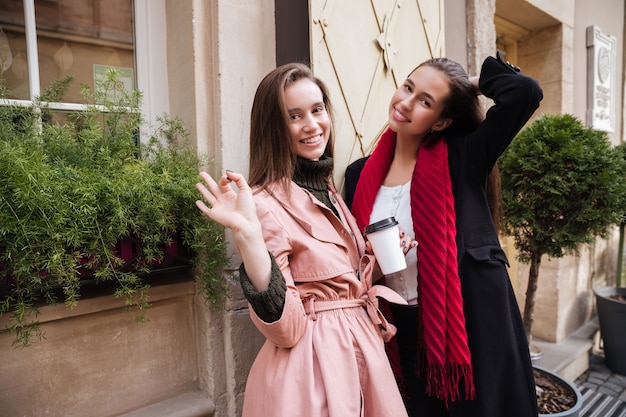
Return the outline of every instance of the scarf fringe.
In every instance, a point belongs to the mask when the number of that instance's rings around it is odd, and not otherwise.
[[[436,397],[445,402],[448,408],[450,402],[459,401],[461,398],[461,386],[465,394],[465,400],[471,400],[475,398],[475,389],[472,380],[472,365],[451,363],[443,365],[429,363],[427,366],[426,387],[426,394]]]

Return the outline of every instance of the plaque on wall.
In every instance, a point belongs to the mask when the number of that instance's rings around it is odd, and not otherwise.
[[[586,31],[587,61],[587,126],[608,132],[614,132],[615,128],[615,71],[616,49],[616,37],[609,35],[603,34],[597,26],[589,26]]]

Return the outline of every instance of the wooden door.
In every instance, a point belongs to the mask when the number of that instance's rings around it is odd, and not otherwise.
[[[443,0],[309,0],[310,54],[312,70],[329,86],[331,99],[334,106],[336,139],[335,146],[335,178],[338,188],[342,187],[345,169],[350,162],[370,153],[379,135],[384,129],[387,121],[389,100],[397,87],[418,64],[427,59],[444,55],[444,23]]]

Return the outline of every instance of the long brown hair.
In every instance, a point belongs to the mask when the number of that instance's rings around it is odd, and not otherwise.
[[[445,129],[439,132],[433,132],[428,139],[429,141],[441,137],[450,137],[474,131],[484,119],[483,111],[479,101],[476,88],[469,79],[467,74],[461,65],[454,61],[446,58],[433,58],[422,63],[416,69],[426,65],[442,71],[449,78],[450,94],[446,100],[441,117],[452,119],[452,123]],[[494,225],[498,231],[501,214],[501,187],[498,162],[492,168],[487,179],[486,190],[486,195]]]
[[[307,65],[299,63],[289,63],[281,66],[267,74],[260,83],[255,94],[251,114],[249,177],[248,181],[251,186],[257,185],[262,186],[272,182],[282,182],[285,186],[290,183],[294,173],[296,158],[288,127],[288,114],[284,97],[286,88],[291,84],[303,78],[308,79],[315,83],[321,90],[325,107],[331,121],[331,129],[329,139],[323,157],[333,157],[333,140],[334,140],[332,107],[330,101],[327,86],[313,74]]]

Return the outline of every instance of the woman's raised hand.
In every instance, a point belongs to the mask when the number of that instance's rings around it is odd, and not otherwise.
[[[203,171],[199,174],[204,183],[197,183],[196,187],[203,197],[204,201],[200,200],[196,201],[196,204],[203,214],[226,227],[231,229],[235,233],[249,231],[251,228],[256,229],[258,225],[258,221],[255,204],[252,195],[252,191],[242,174],[229,171],[220,178],[217,183],[210,175]],[[240,192],[236,192],[232,186],[232,182],[236,185]]]
[[[203,214],[226,227],[231,229],[235,244],[243,260],[248,277],[257,291],[265,291],[269,285],[271,274],[271,260],[264,241],[261,226],[256,211],[256,206],[254,202],[251,188],[241,174],[228,171],[216,182],[205,172],[200,172],[200,176],[204,182],[195,185],[205,200],[197,200],[196,204]],[[233,182],[238,187],[237,193],[232,186]]]

